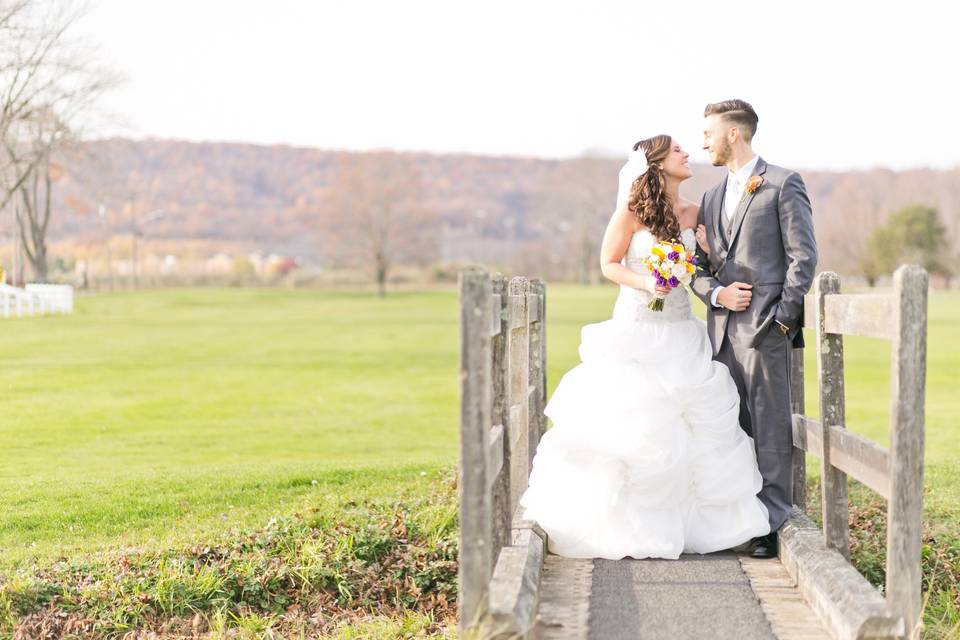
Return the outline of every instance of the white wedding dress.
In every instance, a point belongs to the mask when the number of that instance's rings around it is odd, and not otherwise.
[[[661,313],[647,309],[652,295],[622,285],[611,320],[583,326],[579,352],[582,362],[564,375],[544,411],[554,424],[542,437],[533,460],[528,488],[521,498],[526,518],[536,520],[547,533],[550,552],[573,558],[677,558],[682,552],[705,553],[727,549],[769,532],[768,511],[756,496],[762,485],[752,441],[739,426],[739,395],[725,365],[714,361],[704,322],[692,315],[688,292],[681,287],[668,294]],[[648,273],[642,262],[656,239],[648,230],[633,234],[624,262],[633,272]],[[681,235],[688,248],[696,241],[689,229]]]

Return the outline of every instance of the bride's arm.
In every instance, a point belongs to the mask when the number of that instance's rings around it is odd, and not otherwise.
[[[634,229],[634,220],[626,206],[620,206],[613,214],[604,233],[600,255],[601,271],[605,277],[616,283],[653,293],[655,289],[653,276],[636,273],[620,263],[627,251]]]

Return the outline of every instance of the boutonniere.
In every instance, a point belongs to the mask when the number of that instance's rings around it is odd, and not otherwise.
[[[756,175],[750,178],[747,183],[745,189],[746,194],[751,195],[755,193],[758,188],[762,185],[763,181],[762,176]]]

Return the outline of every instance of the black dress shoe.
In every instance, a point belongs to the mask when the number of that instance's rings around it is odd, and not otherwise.
[[[765,536],[754,538],[745,553],[750,557],[760,559],[777,557],[778,553],[778,537],[776,532],[772,532]]]

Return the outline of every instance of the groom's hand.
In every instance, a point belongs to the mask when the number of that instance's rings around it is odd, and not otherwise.
[[[722,288],[717,297],[717,303],[726,308],[732,311],[743,311],[748,307],[752,297],[752,285],[747,284],[740,282],[735,282]]]

